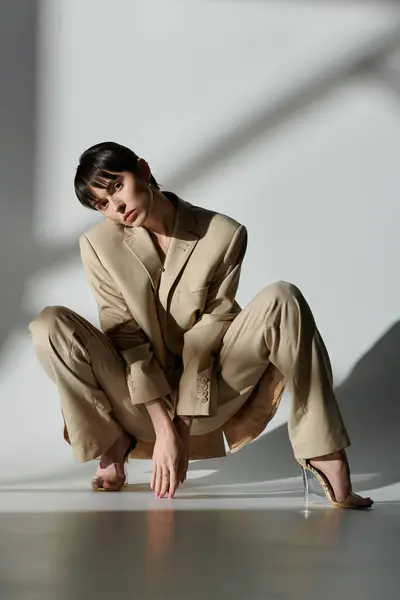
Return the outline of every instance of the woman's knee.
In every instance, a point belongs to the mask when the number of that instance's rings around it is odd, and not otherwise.
[[[293,284],[289,282],[283,281],[279,281],[265,287],[263,292],[268,298],[280,303],[285,302],[285,303],[294,301],[295,300],[299,301],[303,301],[304,299],[303,295],[299,288]]]
[[[34,343],[39,343],[43,340],[48,340],[60,322],[67,322],[72,313],[71,310],[63,306],[47,306],[29,323],[28,327],[33,339]]]

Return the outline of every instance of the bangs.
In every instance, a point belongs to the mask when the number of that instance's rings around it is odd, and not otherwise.
[[[110,184],[116,181],[120,177],[120,173],[112,173],[109,171],[103,169],[99,169],[98,172],[94,173],[91,179],[86,182],[86,186],[88,198],[92,201],[98,201],[98,198],[93,195],[91,188],[105,189],[109,188]]]
[[[106,189],[121,176],[119,173],[114,173],[102,168],[93,168],[90,172],[77,174],[75,181],[75,191],[81,203],[89,208],[95,209],[95,205],[99,200],[93,192],[93,188]]]

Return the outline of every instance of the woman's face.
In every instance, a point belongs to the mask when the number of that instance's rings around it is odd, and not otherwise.
[[[135,177],[131,172],[124,172],[118,173],[112,173],[117,179],[110,179],[105,189],[92,187],[90,191],[97,200],[93,202],[93,206],[106,217],[119,224],[130,227],[141,227],[147,219],[151,211],[153,194],[147,182],[139,178]]]

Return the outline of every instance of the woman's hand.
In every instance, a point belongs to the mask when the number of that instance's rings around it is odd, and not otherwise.
[[[163,498],[167,493],[171,499],[174,495],[180,483],[179,477],[181,460],[183,449],[183,444],[172,422],[171,427],[157,435],[152,459],[153,465],[151,487],[154,491],[157,498]]]
[[[163,498],[168,492],[169,498],[173,497],[180,483],[179,476],[179,468],[182,451],[182,442],[172,421],[169,415],[163,398],[160,398],[146,403],[146,407],[152,421],[156,436],[156,440],[153,453],[153,467],[151,485],[151,489],[154,490],[157,498]]]

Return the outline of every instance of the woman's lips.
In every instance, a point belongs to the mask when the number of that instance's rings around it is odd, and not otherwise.
[[[136,212],[136,209],[133,210],[128,212],[124,220],[126,222],[130,222],[134,220]]]

